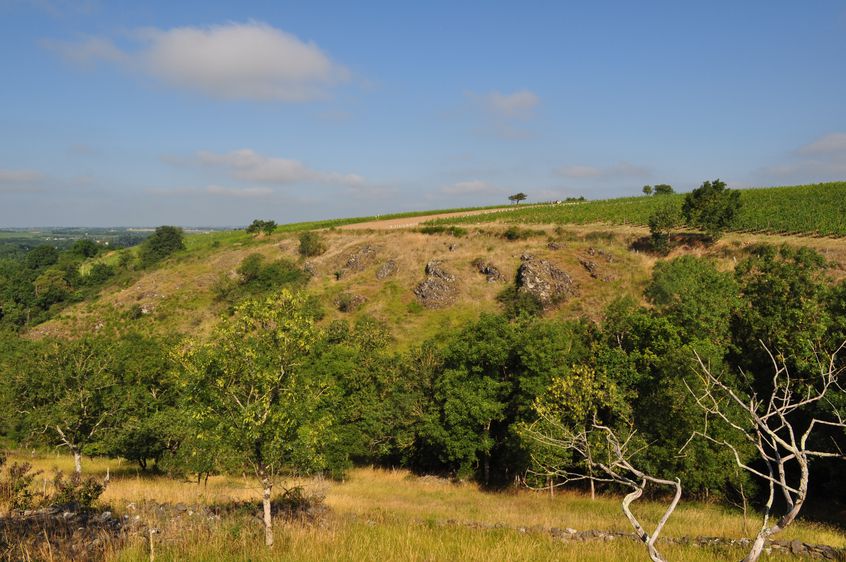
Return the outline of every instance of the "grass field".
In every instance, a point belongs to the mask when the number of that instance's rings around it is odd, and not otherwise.
[[[131,506],[145,501],[193,506],[258,500],[260,486],[250,478],[214,476],[205,487],[189,481],[142,474],[130,465],[111,460],[85,459],[83,470],[102,477],[108,466],[113,478],[101,501],[119,513],[139,513],[161,532],[156,537],[156,560],[286,560],[295,561],[352,560],[397,561],[508,560],[523,561],[566,560],[582,561],[643,560],[646,553],[641,545],[624,539],[607,542],[561,542],[548,533],[551,527],[631,532],[615,496],[600,496],[594,501],[579,492],[558,492],[555,496],[526,490],[496,493],[484,491],[474,484],[415,477],[407,472],[363,468],[352,470],[346,481],[306,480],[293,483],[325,496],[329,511],[317,523],[276,523],[277,542],[271,550],[264,547],[261,520],[251,515],[225,516],[217,520],[156,517],[155,510],[137,511]],[[719,506],[688,502],[681,505],[669,522],[662,537],[707,536],[738,538],[745,535],[742,515]],[[670,559],[697,562],[738,559],[744,554],[741,548],[664,545],[662,549]],[[846,547],[846,535],[836,529],[801,521],[778,538]],[[144,537],[135,537],[109,551],[110,560],[140,561],[149,559],[149,545]],[[26,455],[26,460],[49,473],[54,467],[69,471],[73,464],[68,456]],[[662,503],[638,502],[634,510],[647,521],[655,521],[663,509]],[[754,530],[758,518],[749,518],[747,532]],[[772,555],[765,560],[786,560],[794,558]]]
[[[821,184],[741,190],[741,208],[733,229],[738,231],[777,233],[800,233],[842,236],[846,235],[846,181]],[[476,223],[498,221],[528,224],[576,224],[599,223],[645,225],[656,208],[668,203],[681,207],[684,198],[683,194],[648,197],[644,196],[552,205],[536,205],[513,211],[506,216],[488,215],[439,219],[436,223],[445,224]]]

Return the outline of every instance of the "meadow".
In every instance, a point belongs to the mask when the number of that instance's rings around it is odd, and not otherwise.
[[[625,538],[585,542],[557,539],[552,529],[565,529],[631,532],[615,494],[600,495],[594,500],[576,489],[550,492],[522,489],[499,492],[486,491],[473,483],[410,475],[409,471],[368,468],[353,469],[342,482],[319,479],[292,479],[276,487],[301,485],[311,495],[324,496],[328,509],[313,521],[276,522],[277,543],[265,548],[258,506],[215,519],[191,515],[197,507],[257,501],[261,487],[252,478],[239,476],[212,476],[205,485],[195,481],[139,472],[134,466],[117,460],[85,458],[84,471],[102,478],[109,469],[112,479],[98,503],[116,514],[142,518],[145,525],[158,531],[153,537],[156,560],[180,561],[269,560],[301,561],[396,560],[400,561],[503,560],[527,561],[568,560],[588,562],[642,560],[646,554],[641,544]],[[753,533],[759,520],[753,513],[746,522],[739,511],[708,503],[684,502],[673,516],[662,535],[666,537],[699,537],[707,528],[707,536],[737,539]],[[717,546],[710,547],[658,544],[668,559],[700,562],[739,559],[743,554],[743,547]],[[801,522],[786,530],[779,538],[846,548],[846,534],[818,523]],[[148,534],[138,533],[107,548],[107,560],[140,561],[150,560]],[[12,460],[26,460],[47,474],[54,469],[72,470],[72,459],[62,454],[18,454]],[[636,503],[636,512],[648,521],[656,521],[665,506],[660,500]],[[182,515],[174,516],[161,505],[187,505]],[[796,560],[788,554],[771,554],[764,560]]]

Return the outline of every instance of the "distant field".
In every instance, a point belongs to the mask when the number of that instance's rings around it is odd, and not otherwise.
[[[846,181],[809,185],[741,190],[742,207],[734,230],[741,231],[786,234],[805,234],[846,236]],[[684,197],[684,193],[666,196],[645,196],[553,205],[536,205],[513,211],[506,216],[490,215],[467,217],[442,218],[435,222],[443,224],[470,223],[501,221],[512,223],[537,224],[575,224],[600,223],[646,225],[649,217],[658,206],[669,201],[681,207]]]

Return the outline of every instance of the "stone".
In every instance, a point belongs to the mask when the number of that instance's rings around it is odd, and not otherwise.
[[[376,274],[376,279],[382,280],[389,277],[394,275],[398,269],[396,261],[391,259],[385,262],[377,269]]]
[[[425,271],[427,277],[415,287],[414,293],[422,304],[428,308],[439,308],[451,304],[455,298],[458,292],[455,285],[456,279],[454,275],[445,270],[441,266],[441,262],[433,260],[426,264]]]
[[[479,273],[485,275],[488,283],[500,281],[504,278],[496,266],[490,262],[486,262],[481,258],[476,258],[472,263]]]
[[[525,254],[520,258],[524,261],[520,266],[517,273],[517,288],[518,292],[534,295],[543,308],[547,309],[571,296],[577,294],[576,285],[569,275],[549,261],[541,259],[539,260]]]

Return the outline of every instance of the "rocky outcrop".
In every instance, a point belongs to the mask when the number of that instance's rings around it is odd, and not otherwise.
[[[547,260],[538,259],[529,254],[523,254],[521,258],[522,262],[517,273],[517,291],[533,295],[544,308],[549,308],[566,299],[577,294],[577,289],[573,280],[568,274]]]
[[[485,275],[487,282],[491,283],[503,280],[503,276],[497,267],[490,262],[486,261],[481,258],[476,258],[472,263],[479,273]]]
[[[362,271],[368,267],[374,260],[378,252],[378,248],[370,244],[366,244],[349,253],[343,262],[342,266],[335,273],[337,279],[341,279],[350,273],[357,273]]]
[[[425,270],[426,278],[415,287],[414,292],[420,302],[428,308],[439,308],[451,304],[457,295],[456,279],[454,275],[448,272],[441,267],[441,262],[434,260],[427,263]]]
[[[382,280],[392,276],[395,274],[398,268],[397,264],[395,260],[392,259],[387,261],[380,265],[376,272],[376,277],[378,280]]]
[[[593,259],[586,257],[580,257],[579,261],[592,278],[604,281],[611,281],[617,278],[616,274],[606,272],[603,267]],[[598,250],[591,247],[586,251],[587,255],[591,258],[601,259],[609,264],[615,261],[613,255],[602,250]]]

